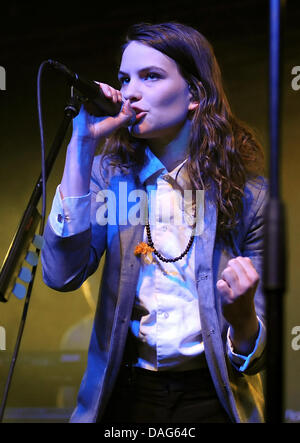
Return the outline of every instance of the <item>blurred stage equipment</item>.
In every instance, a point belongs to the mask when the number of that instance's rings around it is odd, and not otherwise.
[[[269,200],[266,210],[265,219],[264,278],[264,291],[266,296],[267,310],[267,343],[266,400],[266,422],[271,423],[279,423],[284,421],[283,404],[283,314],[283,297],[286,287],[285,214],[284,205],[280,198],[279,185],[280,181],[279,172],[281,136],[281,90],[282,68],[282,26],[286,4],[285,0],[270,0],[269,69],[269,134],[270,146],[269,191]]]

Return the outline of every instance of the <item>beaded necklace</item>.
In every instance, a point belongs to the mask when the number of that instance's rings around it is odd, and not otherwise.
[[[164,262],[175,262],[181,259],[187,254],[193,244],[194,236],[193,230],[189,240],[189,241],[184,251],[178,256],[177,257],[168,259],[162,256],[156,249],[153,242],[151,234],[150,226],[149,221],[146,225],[146,230],[148,242],[148,246],[153,249],[152,250],[152,251],[158,258],[159,259]]]

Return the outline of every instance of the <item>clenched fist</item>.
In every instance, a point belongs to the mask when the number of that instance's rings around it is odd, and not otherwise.
[[[217,281],[217,286],[221,299],[222,312],[224,317],[230,325],[230,338],[237,352],[243,354],[251,352],[257,336],[259,326],[256,314],[254,300],[255,293],[259,282],[259,276],[250,258],[246,257],[238,257],[229,260],[227,266],[223,271],[221,275],[221,279]]]

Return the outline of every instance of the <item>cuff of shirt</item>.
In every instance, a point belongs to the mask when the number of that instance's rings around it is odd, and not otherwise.
[[[90,227],[91,194],[89,193],[83,196],[77,197],[67,197],[62,199],[58,186],[54,197],[51,210],[49,216],[49,223],[56,234],[61,237],[66,237],[77,234],[86,230]]]
[[[264,350],[266,342],[266,330],[264,325],[262,321],[257,316],[259,324],[259,332],[255,344],[253,351],[247,356],[238,354],[234,352],[232,343],[230,339],[229,332],[230,328],[228,328],[227,337],[227,352],[231,362],[238,371],[243,372],[248,368],[253,361],[261,356]]]

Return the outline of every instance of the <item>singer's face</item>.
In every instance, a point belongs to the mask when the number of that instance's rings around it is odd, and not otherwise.
[[[160,139],[176,137],[178,132],[183,126],[187,119],[189,110],[192,109],[191,100],[191,95],[188,86],[187,81],[183,78],[175,61],[159,51],[155,49],[136,41],[131,41],[124,51],[121,62],[119,75],[119,79],[121,83],[121,90],[124,99],[129,99],[136,113],[136,123],[129,128],[132,134],[136,137],[146,139]]]

